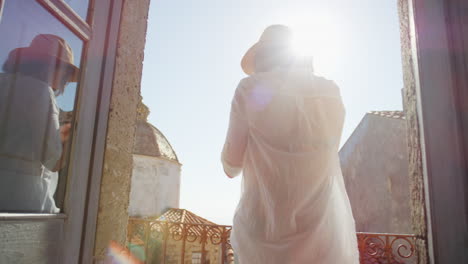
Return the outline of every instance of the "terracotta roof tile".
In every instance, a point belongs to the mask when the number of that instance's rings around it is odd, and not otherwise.
[[[167,139],[160,130],[155,127],[149,123],[144,121],[138,120],[136,130],[134,142],[133,153],[143,155],[157,157],[163,157],[163,158],[178,162],[177,156],[174,150]]]
[[[164,221],[176,223],[193,224],[199,224],[216,225],[216,224],[191,212],[185,209],[171,208],[158,218],[156,219],[159,221]]]
[[[369,114],[371,114],[383,117],[398,119],[405,119],[405,116],[403,111],[370,111]]]
[[[195,236],[200,237],[202,234],[205,227],[202,225],[216,226],[218,225],[189,211],[184,209],[172,208],[156,219],[159,222],[165,222],[179,224],[187,224],[189,227],[188,231],[190,236]],[[210,237],[219,233],[220,229],[219,230],[215,227],[209,227],[207,235]],[[171,229],[171,233],[181,234],[180,225],[176,225],[177,227]],[[154,225],[153,227],[155,231],[161,232],[159,225]]]

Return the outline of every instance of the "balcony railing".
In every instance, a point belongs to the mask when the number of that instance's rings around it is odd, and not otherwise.
[[[377,263],[394,264],[418,264],[415,249],[416,236],[408,234],[399,234],[377,233],[371,233],[357,232],[358,244],[360,255],[360,263],[365,264]]]
[[[234,264],[234,254],[229,241],[232,226],[178,223],[163,221],[139,219],[130,219],[128,231],[129,248],[133,252],[139,251],[140,256],[146,264],[152,264],[159,263],[164,264],[189,263]],[[417,264],[417,255],[415,251],[415,244],[416,236],[407,234],[368,233],[358,232],[357,237],[361,264],[373,264],[377,263],[388,264]]]

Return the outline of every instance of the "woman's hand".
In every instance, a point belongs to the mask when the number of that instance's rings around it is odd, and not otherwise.
[[[71,126],[71,124],[70,123],[66,123],[60,126],[60,136],[62,144],[68,141],[70,136]]]
[[[59,130],[60,134],[60,138],[62,145],[62,153],[60,158],[52,171],[55,172],[61,169],[65,166],[65,162],[64,161],[65,157],[68,152],[68,150],[67,145],[68,147],[67,141],[69,140],[71,132],[71,124],[69,123],[63,123],[65,124],[61,125]]]

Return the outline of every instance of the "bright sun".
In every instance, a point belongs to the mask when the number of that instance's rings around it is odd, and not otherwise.
[[[294,52],[299,56],[303,56],[312,57],[316,71],[323,73],[328,73],[336,68],[337,56],[340,46],[340,42],[338,37],[338,33],[331,18],[323,16],[311,19],[306,22],[302,21],[298,23],[292,23],[290,24],[294,32],[293,43],[292,43]]]

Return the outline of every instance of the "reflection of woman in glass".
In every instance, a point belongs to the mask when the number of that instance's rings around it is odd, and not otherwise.
[[[241,81],[235,93],[232,103],[229,129],[222,155],[224,170],[229,177],[234,177],[243,171],[242,195],[234,217],[231,241],[240,263],[268,264],[308,264],[312,263],[331,264],[358,264],[359,260],[356,234],[353,216],[341,173],[338,151],[345,113],[338,87],[334,82],[314,74],[309,60],[292,55],[291,50],[292,33],[289,28],[279,25],[267,27],[257,43],[247,52],[242,61],[242,68],[249,76]]]
[[[0,74],[0,211],[7,212],[31,212],[56,213],[60,211],[55,205],[53,197],[57,183],[58,177],[57,171],[62,167],[62,161],[64,154],[63,148],[69,137],[70,129],[70,124],[59,125],[59,111],[56,103],[55,96],[63,92],[66,84],[77,80],[78,68],[73,65],[73,53],[69,45],[60,37],[48,34],[42,34],[36,36],[28,47],[19,48],[12,50],[3,66],[4,73]]]

